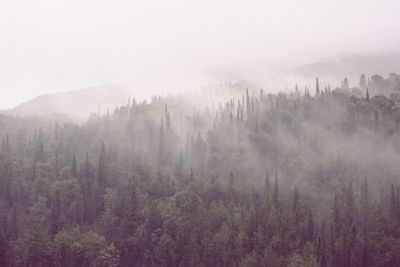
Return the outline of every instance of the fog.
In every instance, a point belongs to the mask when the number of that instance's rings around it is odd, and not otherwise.
[[[102,84],[122,85],[130,88],[135,95],[152,92],[158,93],[197,87],[205,83],[230,79],[234,80],[260,78],[266,80],[300,65],[347,54],[379,54],[395,51],[399,45],[400,19],[398,15],[400,3],[394,0],[376,1],[287,1],[178,1],[114,1],[42,0],[38,1],[20,0],[1,0],[0,8],[0,108],[8,108],[41,94],[85,88]]]
[[[235,1],[122,1],[0,0],[0,266],[99,266],[116,267],[129,266],[180,267],[184,266],[287,267],[400,267],[400,50],[399,1]]]

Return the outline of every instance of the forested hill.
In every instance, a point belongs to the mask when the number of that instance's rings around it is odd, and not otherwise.
[[[104,114],[93,113],[86,122],[77,124],[38,118],[0,116],[0,134],[2,141],[0,160],[0,266],[291,266],[349,267],[354,266],[400,266],[400,97],[396,77],[392,75],[390,79],[375,77],[368,83],[365,76],[360,77],[360,86],[349,88],[346,78],[340,88],[335,89],[315,83],[315,87],[274,95],[250,88],[245,91],[236,90],[232,97],[190,94],[165,97],[154,97],[148,102],[137,102],[130,98],[126,105]],[[380,94],[379,83],[387,85]]]

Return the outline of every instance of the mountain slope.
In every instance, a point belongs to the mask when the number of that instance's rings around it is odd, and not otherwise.
[[[317,76],[323,79],[330,80],[340,80],[345,77],[349,77],[353,83],[358,83],[358,79],[361,73],[365,73],[367,76],[371,76],[375,74],[386,76],[390,73],[395,72],[400,72],[400,54],[389,54],[385,55],[350,55],[313,63],[303,65],[296,68],[290,72],[294,75],[309,79],[313,79]]]
[[[106,112],[107,108],[114,108],[114,107],[128,102],[129,94],[121,88],[107,85],[102,85],[85,89],[59,93],[41,95],[31,100],[20,104],[13,108],[2,112],[8,114],[24,116],[31,115],[43,115],[66,114],[79,119],[85,118],[92,112],[97,112],[99,108],[102,113]]]

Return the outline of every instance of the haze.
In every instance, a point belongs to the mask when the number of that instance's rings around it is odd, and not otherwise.
[[[136,94],[153,91],[157,92],[192,87],[198,84],[215,80],[248,78],[278,69],[289,69],[298,65],[338,55],[358,53],[373,54],[385,53],[395,50],[399,44],[400,20],[398,13],[400,2],[392,0],[380,1],[260,1],[153,1],[139,1],[45,0],[31,1],[1,0],[0,8],[0,108],[9,108],[40,94],[78,89],[101,84],[134,84]]]

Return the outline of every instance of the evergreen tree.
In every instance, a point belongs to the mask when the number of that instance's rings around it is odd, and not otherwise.
[[[169,131],[171,130],[171,123],[170,116],[170,112],[168,111],[167,104],[165,104],[165,118],[166,126],[166,130]]]
[[[75,151],[73,152],[72,163],[71,170],[71,174],[74,179],[77,179],[78,177],[77,163],[76,160]]]
[[[44,150],[43,135],[43,131],[41,127],[39,130],[39,133],[37,141],[35,156],[34,161],[36,162],[40,161],[44,161],[45,159]]]
[[[312,242],[314,239],[314,223],[311,210],[310,209],[308,216],[306,228],[306,241],[308,241]]]
[[[367,86],[367,83],[365,74],[361,74],[359,82],[359,87],[361,90],[365,90]]]
[[[342,89],[347,90],[349,89],[349,84],[347,76],[346,78],[344,78],[342,86]]]
[[[161,123],[159,131],[159,135],[158,150],[158,158],[159,164],[163,164],[162,163],[164,159],[164,124],[163,119],[161,119]]]
[[[105,145],[103,141],[101,145],[99,160],[98,161],[98,170],[97,175],[99,186],[103,189],[106,183],[107,173],[106,158]]]
[[[273,203],[275,208],[277,208],[279,204],[278,196],[279,192],[278,185],[278,173],[276,168],[275,170],[275,181],[273,191]]]
[[[265,175],[265,179],[264,186],[265,190],[266,200],[270,200],[271,194],[271,186],[269,176],[269,171],[267,170]]]
[[[50,233],[53,235],[57,234],[57,232],[61,229],[62,225],[61,218],[61,213],[62,209],[60,195],[59,191],[56,191],[53,198],[51,202],[50,217],[51,222],[50,223]]]

